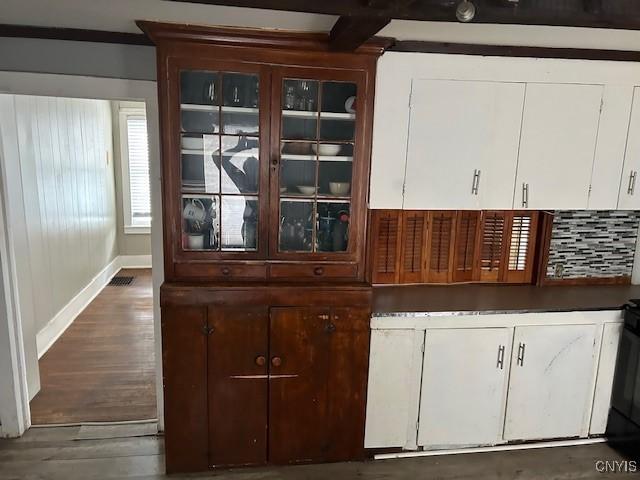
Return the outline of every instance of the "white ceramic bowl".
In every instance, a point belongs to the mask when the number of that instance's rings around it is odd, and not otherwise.
[[[314,195],[316,192],[316,187],[314,186],[308,186],[298,185],[297,187],[300,192],[304,195]]]
[[[343,145],[337,144],[312,144],[312,150],[320,155],[329,156],[333,156],[337,155],[340,151]]]
[[[343,196],[348,194],[350,190],[350,182],[329,182],[329,189],[332,194],[338,196]]]

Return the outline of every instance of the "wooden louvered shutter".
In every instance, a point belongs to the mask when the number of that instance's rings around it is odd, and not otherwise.
[[[476,254],[476,249],[480,220],[480,212],[476,211],[459,211],[457,215],[456,228],[454,258],[454,263],[453,282],[466,282],[474,280],[474,269]]]
[[[481,229],[479,246],[479,265],[478,280],[485,282],[497,282],[503,277],[502,273],[504,269],[504,255],[506,244],[506,214],[502,211],[486,211],[482,213]]]
[[[427,221],[427,212],[423,211],[402,211],[402,231],[400,273],[400,283],[420,283],[424,281],[424,253],[426,245]]]
[[[373,210],[371,220],[372,220],[371,233],[372,237],[371,244],[372,283],[381,284],[390,284],[399,283],[399,255],[400,251],[401,211],[397,210]]]
[[[427,265],[428,264],[426,279],[427,282],[438,283],[446,283],[452,281],[453,259],[452,253],[456,219],[456,212],[448,211],[430,211],[428,217]]]
[[[526,211],[516,211],[509,214],[507,243],[505,259],[506,267],[504,282],[512,283],[532,283],[533,268],[538,222],[538,212]]]

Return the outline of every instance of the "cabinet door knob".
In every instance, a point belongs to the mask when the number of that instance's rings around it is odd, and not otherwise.
[[[221,271],[222,274],[226,276],[227,276],[231,273],[231,269],[228,267],[223,267]]]
[[[336,331],[336,327],[335,324],[331,323],[330,323],[326,325],[325,330],[328,333],[332,333]]]
[[[255,358],[255,364],[258,366],[264,366],[266,362],[266,360],[265,356],[260,355]]]
[[[272,161],[272,165],[275,166],[279,165],[278,164],[278,159],[277,157],[273,157]]]
[[[276,356],[271,359],[271,363],[274,367],[278,367],[281,366],[282,362],[282,360],[281,358]]]
[[[314,268],[314,273],[316,276],[320,276],[323,275],[324,271],[323,267],[318,267]]]

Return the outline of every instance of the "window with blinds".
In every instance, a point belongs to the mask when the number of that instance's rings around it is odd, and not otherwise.
[[[533,266],[536,249],[537,230],[539,213],[534,211],[417,211],[379,210],[373,212],[372,239],[373,283],[445,283],[468,282],[499,283],[531,283],[533,279]]]
[[[147,233],[151,223],[151,209],[149,167],[149,156],[147,124],[143,103],[138,107],[121,107],[119,112],[120,118],[121,162],[123,193],[123,204],[125,228],[125,233]]]

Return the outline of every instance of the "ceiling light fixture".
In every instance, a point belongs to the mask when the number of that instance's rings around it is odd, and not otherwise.
[[[464,23],[469,22],[473,19],[476,13],[476,7],[471,1],[467,0],[462,0],[458,5],[456,9],[456,17],[459,21]]]

